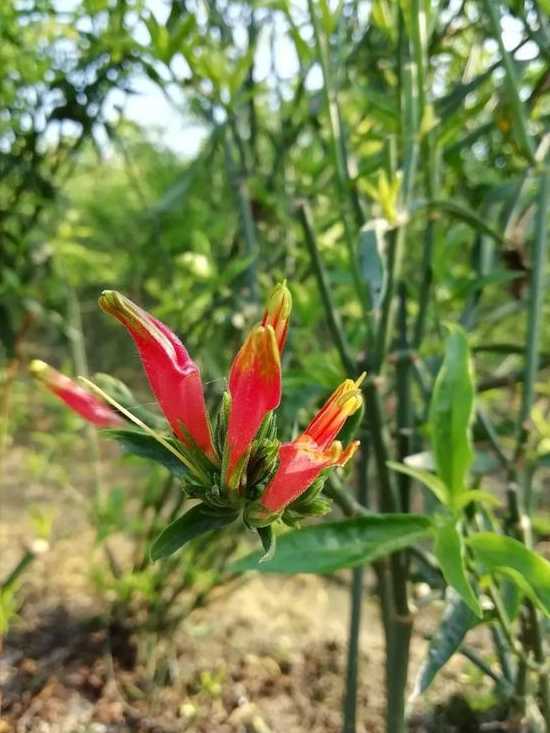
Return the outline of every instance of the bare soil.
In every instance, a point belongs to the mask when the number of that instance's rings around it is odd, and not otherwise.
[[[108,599],[97,597],[89,576],[94,534],[87,525],[84,503],[70,484],[55,493],[38,482],[22,482],[20,475],[5,486],[0,532],[0,577],[4,577],[33,533],[28,519],[21,520],[23,506],[35,501],[55,510],[54,535],[50,550],[36,560],[21,589],[24,602],[20,618],[5,638],[0,673],[3,695],[0,733],[175,733],[336,733],[340,731],[349,605],[346,572],[331,580],[314,576],[268,577],[253,575],[229,594],[220,588],[207,606],[194,612],[169,639],[147,637],[104,622]],[[482,730],[482,720],[460,696],[465,691],[478,702],[489,699],[490,686],[468,662],[457,656],[442,672],[426,696],[416,703],[411,729],[415,733],[471,732]],[[377,605],[369,591],[368,580],[362,620],[357,733],[382,733],[384,704],[384,646]],[[413,681],[427,646],[422,634],[436,629],[438,610],[416,613],[410,677]],[[476,632],[470,642],[478,651],[486,648],[486,638]],[[158,659],[155,685],[151,682],[154,663]],[[499,730],[490,714],[491,730]],[[15,450],[10,458],[17,463],[18,454]]]

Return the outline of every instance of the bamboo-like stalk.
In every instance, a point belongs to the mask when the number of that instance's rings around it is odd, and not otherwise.
[[[303,231],[305,241],[314,270],[324,307],[329,330],[334,343],[338,351],[345,370],[351,375],[355,375],[358,369],[353,358],[350,353],[340,318],[332,297],[328,276],[318,249],[311,214],[306,203],[302,201],[297,204],[297,216]]]
[[[65,276],[65,281],[69,330],[69,340],[76,373],[83,377],[88,378],[89,374],[88,364],[84,339],[80,305],[75,290],[69,281]],[[103,496],[103,485],[99,442],[96,429],[88,423],[84,426],[93,472],[93,484],[94,496],[96,500]],[[58,263],[58,269],[64,274],[63,264]]]
[[[352,277],[357,297],[362,306],[366,328],[370,329],[370,321],[367,292],[358,272],[356,257],[355,240],[348,214],[349,203],[354,211],[356,225],[361,226],[363,222],[363,215],[357,198],[354,194],[350,176],[345,138],[343,130],[337,92],[334,85],[330,69],[327,39],[321,31],[314,0],[308,0],[308,9],[313,31],[318,61],[322,71],[323,79],[323,85],[322,90],[328,114],[331,137],[331,150],[336,176],[337,189],[340,201],[342,222],[344,229],[344,239],[348,254],[350,272]]]
[[[229,136],[229,129],[226,128],[225,149],[226,164],[228,177],[235,192],[236,201],[239,214],[242,233],[245,246],[245,254],[250,260],[246,273],[246,278],[250,299],[254,302],[258,301],[258,287],[257,268],[258,246],[255,223],[253,217],[246,177],[244,158],[241,152],[240,169],[236,166],[232,145]],[[242,143],[234,119],[230,127],[234,142],[237,147]]]

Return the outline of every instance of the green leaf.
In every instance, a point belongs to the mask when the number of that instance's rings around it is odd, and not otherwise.
[[[475,450],[474,453],[474,459],[470,470],[472,474],[482,476],[489,473],[496,472],[501,466],[490,451]],[[407,466],[417,469],[422,469],[429,472],[435,472],[436,470],[434,455],[432,451],[422,451],[417,453],[411,454],[405,457],[404,462]]]
[[[384,235],[387,224],[384,220],[377,219],[370,222],[360,230],[357,254],[359,262],[359,271],[369,290],[370,298],[370,308],[375,309],[379,308],[385,294],[387,277],[385,262],[383,254],[385,250]]]
[[[456,520],[452,519],[435,528],[434,553],[437,559],[446,582],[455,589],[464,601],[477,616],[482,617],[482,610],[467,577],[464,563],[462,538],[457,529]]]
[[[372,515],[309,526],[299,530],[293,530],[277,537],[277,552],[271,561],[260,566],[261,552],[255,552],[237,561],[232,565],[231,570],[237,572],[253,569],[266,573],[328,573],[342,568],[353,567],[369,563],[403,548],[429,535],[432,528],[430,518],[412,514],[394,515]]]
[[[443,505],[449,504],[449,493],[447,487],[439,477],[425,470],[414,468],[408,465],[388,460],[387,464],[389,468],[409,476],[419,481],[432,491]]]
[[[501,499],[496,495],[484,490],[469,490],[460,496],[455,505],[457,510],[462,510],[474,501],[479,503],[495,507],[503,505]]]
[[[199,503],[165,528],[152,545],[150,553],[152,561],[171,555],[191,540],[210,530],[218,529],[234,521],[237,517],[237,512],[223,513],[211,509]]]
[[[459,648],[467,633],[477,622],[477,617],[469,607],[452,588],[448,588],[446,595],[446,603],[443,615],[437,633],[431,641],[426,658],[418,673],[415,683],[413,698],[425,692],[441,669]]]
[[[488,236],[498,242],[506,243],[506,239],[483,219],[472,212],[472,210],[453,201],[445,199],[427,201],[425,206],[440,212],[444,211],[459,220],[467,224],[480,233]]]
[[[187,470],[184,464],[172,453],[160,443],[151,436],[137,430],[123,429],[106,429],[101,431],[102,436],[115,439],[121,446],[125,452],[139,457],[159,463],[169,470],[175,477],[182,479],[186,474]]]
[[[479,532],[468,538],[466,543],[472,548],[476,561],[483,566],[486,572],[503,574],[513,582],[550,618],[550,563],[515,539],[490,532]]]
[[[465,489],[465,481],[473,460],[470,430],[473,415],[474,393],[474,375],[466,335],[461,328],[455,326],[447,341],[444,361],[436,379],[430,410],[430,419],[435,461],[438,475],[449,488],[450,505]]]
[[[265,553],[259,562],[262,563],[269,561],[273,558],[276,546],[276,537],[273,531],[272,524],[265,527],[258,527],[256,530],[260,538]]]

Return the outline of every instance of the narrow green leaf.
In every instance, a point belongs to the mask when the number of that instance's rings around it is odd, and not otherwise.
[[[469,490],[460,496],[455,505],[455,508],[459,511],[466,507],[471,503],[475,501],[481,504],[489,505],[494,507],[503,505],[499,497],[487,491],[481,490]]]
[[[454,201],[442,199],[428,201],[423,205],[428,208],[436,210],[439,212],[443,211],[454,218],[464,222],[478,232],[486,235],[498,242],[506,243],[505,237],[484,220],[471,211],[472,210]]]
[[[379,308],[385,294],[387,277],[384,256],[385,245],[384,240],[384,232],[388,222],[378,219],[370,222],[363,227],[360,232],[357,252],[359,263],[359,268],[361,276],[368,286],[370,298],[370,308],[375,309]]]
[[[457,529],[455,520],[452,519],[435,528],[434,553],[437,559],[446,582],[455,589],[464,601],[477,616],[482,617],[482,609],[475,595],[467,576],[464,563],[462,538]]]
[[[160,443],[151,436],[137,430],[123,429],[105,429],[100,432],[105,437],[116,439],[125,452],[139,457],[159,463],[169,470],[173,475],[180,479],[184,477],[187,471],[185,465],[172,453]]]
[[[414,686],[413,698],[426,691],[438,673],[459,648],[467,633],[478,621],[476,616],[470,608],[464,602],[454,589],[449,587],[446,594],[446,603],[443,615],[437,633],[431,641],[426,658],[419,671]]]
[[[474,459],[471,468],[471,473],[477,475],[484,475],[498,470],[500,466],[499,462],[495,458],[493,454],[488,451],[475,450],[474,453]],[[416,469],[421,469],[430,472],[435,472],[436,468],[434,455],[432,451],[422,451],[417,453],[411,454],[405,457],[404,461],[407,466]]]
[[[412,467],[408,465],[388,460],[387,464],[389,468],[409,476],[417,480],[430,489],[443,505],[449,504],[449,493],[447,487],[439,477],[428,471]]]
[[[515,539],[490,532],[478,532],[467,539],[467,544],[472,548],[476,561],[482,564],[486,572],[503,574],[513,582],[550,618],[550,563]]]
[[[152,545],[150,553],[152,561],[171,555],[182,547],[187,542],[210,530],[218,529],[234,521],[237,517],[236,512],[226,513],[215,513],[203,504],[197,504],[165,528]]]
[[[430,411],[430,419],[435,461],[438,475],[448,487],[451,505],[454,499],[464,492],[466,478],[473,461],[473,451],[471,443],[470,428],[473,415],[474,383],[473,369],[466,335],[460,327],[454,327],[447,341],[444,361],[436,379]]]
[[[273,527],[269,525],[265,527],[258,527],[257,532],[260,538],[265,553],[259,562],[262,563],[270,561],[274,556],[276,545],[276,537],[273,531]]]
[[[401,549],[429,535],[432,528],[431,520],[424,516],[409,514],[372,515],[309,526],[299,530],[293,530],[277,537],[277,552],[270,562],[259,565],[262,553],[257,551],[235,562],[230,569],[235,572],[256,569],[264,573],[280,573],[284,574],[305,573],[327,573],[343,568],[363,565]]]

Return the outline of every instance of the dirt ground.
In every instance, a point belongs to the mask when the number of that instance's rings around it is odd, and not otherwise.
[[[108,633],[100,617],[105,606],[94,592],[89,576],[89,560],[94,535],[86,525],[84,508],[72,490],[63,490],[55,500],[57,515],[51,549],[36,561],[22,588],[25,604],[19,621],[6,636],[0,670],[3,698],[0,733],[173,733],[336,733],[340,731],[348,615],[348,573],[343,573],[337,581],[313,576],[284,578],[253,575],[232,593],[216,592],[209,604],[193,613],[170,639],[131,639],[114,628]],[[474,690],[476,700],[489,699],[490,688],[468,661],[457,657],[441,674],[425,697],[415,705],[412,728],[416,733],[481,730],[479,720],[457,693]],[[357,733],[382,733],[384,701],[383,640],[376,603],[367,592],[362,619],[358,724]],[[15,480],[7,487],[0,525],[1,575],[10,568],[30,533],[28,520],[22,519],[22,505],[52,497],[39,483],[29,483],[22,494]],[[170,685],[151,685],[146,664],[136,664],[135,643],[150,643],[166,661]],[[422,635],[435,629],[438,611],[418,612],[412,649],[411,677],[412,681],[427,647]],[[475,634],[471,645],[483,649],[486,639]]]

